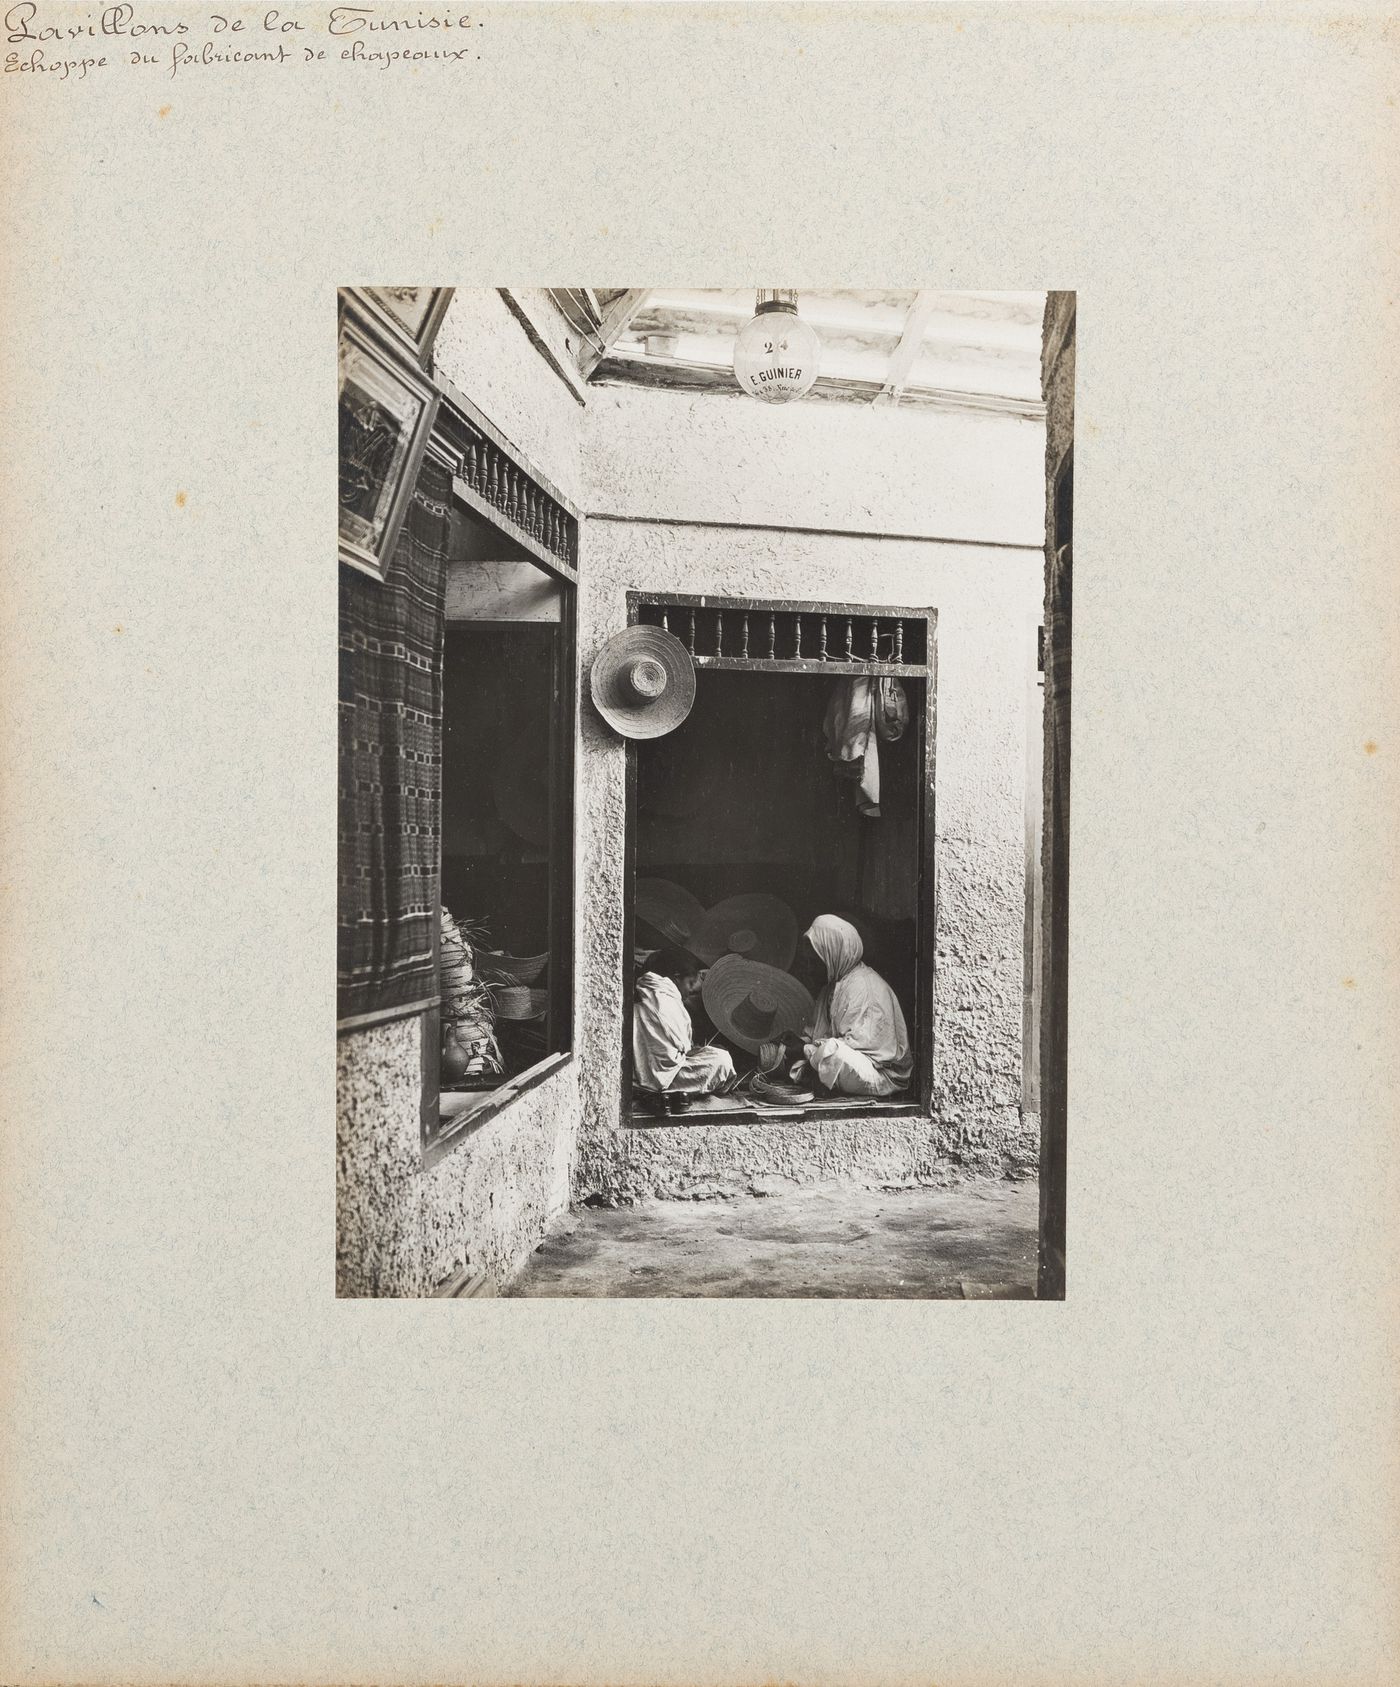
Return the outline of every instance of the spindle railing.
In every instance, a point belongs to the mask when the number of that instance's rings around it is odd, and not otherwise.
[[[751,600],[633,595],[633,614],[638,621],[668,630],[680,639],[698,666],[783,670],[899,673],[922,674],[929,667],[931,611],[873,608],[840,604],[775,604]]]
[[[572,569],[577,567],[577,521],[500,443],[454,406],[442,429],[457,456],[455,476],[467,493],[482,503],[490,514],[500,517],[548,557],[555,559]]]

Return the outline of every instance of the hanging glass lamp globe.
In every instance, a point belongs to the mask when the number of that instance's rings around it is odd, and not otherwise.
[[[734,354],[734,373],[742,390],[768,403],[784,403],[802,397],[813,387],[819,371],[821,343],[816,331],[797,315],[797,293],[786,290],[766,290],[757,293],[756,314],[737,335]]]

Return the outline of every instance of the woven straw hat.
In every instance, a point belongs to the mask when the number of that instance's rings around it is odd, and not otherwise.
[[[549,997],[546,990],[512,985],[494,988],[493,993],[497,1017],[502,1020],[529,1020],[542,1017],[547,1010]]]
[[[481,969],[499,979],[507,979],[516,984],[527,985],[535,983],[543,972],[549,958],[548,951],[534,956],[514,956],[507,953],[482,949],[477,952],[477,959]]]
[[[660,628],[640,624],[627,628],[610,639],[594,660],[590,678],[593,701],[601,716],[622,736],[633,739],[657,738],[677,728],[689,713],[695,698],[695,670],[685,646],[673,635]]]
[[[804,986],[789,973],[730,954],[715,962],[705,974],[702,989],[704,1007],[714,1025],[725,1037],[755,1055],[763,1043],[783,1037],[785,1033],[799,1033],[809,1024],[814,1012],[813,1000]]]
[[[663,879],[638,879],[636,883],[635,908],[637,917],[674,944],[689,948],[692,935],[701,925],[705,918],[704,906],[692,894],[679,885]]]
[[[751,893],[728,898],[711,908],[691,937],[688,947],[706,963],[714,963],[727,953],[786,970],[795,954],[798,935],[797,922],[790,908],[779,898],[762,893]]]

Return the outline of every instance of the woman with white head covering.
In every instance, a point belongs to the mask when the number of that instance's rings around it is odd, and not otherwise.
[[[862,960],[864,944],[854,926],[835,915],[821,915],[803,935],[825,970],[827,983],[818,996],[810,1040],[803,1043],[806,1060],[823,1087],[843,1095],[883,1097],[906,1087],[912,1074],[912,1060],[905,1022],[898,1000],[885,980]]]

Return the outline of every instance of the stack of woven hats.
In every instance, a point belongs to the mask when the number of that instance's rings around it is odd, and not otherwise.
[[[690,892],[666,879],[640,879],[636,887],[637,920],[667,942],[686,948],[704,964],[703,1002],[712,1023],[729,1041],[757,1056],[763,1046],[809,1027],[815,1007],[805,986],[788,971],[796,950],[799,929],[791,908],[778,897],[764,893],[747,893],[727,898],[706,910]]]

